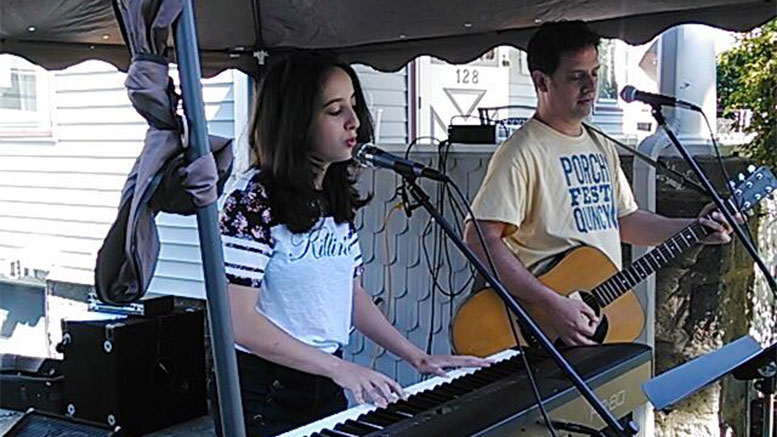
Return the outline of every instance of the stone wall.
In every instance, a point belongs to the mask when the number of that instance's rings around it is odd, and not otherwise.
[[[659,374],[687,361],[716,349],[746,334],[758,333],[758,338],[766,339],[774,334],[772,298],[766,293],[765,284],[755,280],[753,264],[743,246],[738,242],[720,246],[702,246],[691,250],[658,273],[656,289],[656,323],[655,372]],[[747,385],[726,377],[722,382],[713,385],[675,405],[671,412],[656,413],[656,436],[696,436],[745,435]],[[695,216],[707,201],[705,197],[687,188],[680,188],[660,177],[657,186],[657,211],[664,215],[676,217]],[[762,204],[757,214],[747,222],[767,262],[774,266],[776,242],[774,222],[776,217],[774,202]],[[717,162],[713,160],[702,160],[703,168],[713,177],[716,187],[725,193],[724,180]],[[725,166],[732,175],[744,170],[747,163],[737,158],[726,159]],[[677,170],[690,175],[684,163],[669,158],[666,163]]]

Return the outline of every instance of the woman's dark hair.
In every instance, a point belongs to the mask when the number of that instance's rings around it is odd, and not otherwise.
[[[558,67],[562,55],[570,54],[589,47],[594,47],[598,49],[601,37],[589,28],[585,22],[580,20],[573,21],[545,22],[532,37],[528,44],[527,53],[529,71],[533,72],[538,70],[548,75],[552,75]]]
[[[361,122],[356,132],[358,143],[371,142],[373,137],[372,120],[356,73],[349,65],[330,55],[297,52],[289,55],[271,65],[262,81],[259,89],[251,125],[249,142],[254,155],[253,166],[261,169],[260,177],[268,195],[274,221],[285,225],[294,233],[307,232],[324,213],[314,188],[314,172],[311,160],[312,134],[311,129],[322,90],[329,73],[336,67],[346,72],[351,79],[356,99],[355,112]],[[362,199],[354,186],[357,178],[357,167],[353,160],[329,164],[323,182],[323,195],[328,208],[337,223],[353,222],[356,210],[369,202],[369,196]]]

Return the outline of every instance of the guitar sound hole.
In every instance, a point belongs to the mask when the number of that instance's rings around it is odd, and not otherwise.
[[[589,337],[590,338],[597,343],[602,344],[608,331],[608,321],[606,315],[603,315],[601,308],[596,299],[592,294],[585,292],[580,292],[582,299],[588,306],[592,308],[597,316],[602,318],[593,336]]]

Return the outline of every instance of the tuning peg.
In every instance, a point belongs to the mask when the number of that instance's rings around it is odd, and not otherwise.
[[[744,202],[743,207],[743,208],[747,210],[748,209],[750,209],[752,205],[751,202]]]
[[[752,165],[748,165],[747,170],[750,174],[754,173],[757,167],[755,165],[751,164]]]
[[[746,178],[744,174],[743,173],[739,173],[737,176],[737,177],[740,181],[744,181]]]
[[[755,194],[754,197],[756,201],[760,201],[761,200],[763,196],[760,194]]]
[[[730,179],[729,184],[731,188],[736,188],[737,183],[735,181],[731,180]]]
[[[769,186],[766,186],[765,188],[765,192],[769,194],[770,194],[774,191],[773,187]]]

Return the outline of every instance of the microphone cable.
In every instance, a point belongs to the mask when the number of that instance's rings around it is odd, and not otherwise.
[[[524,349],[520,342],[516,341],[516,348],[523,362],[535,402],[540,412],[545,426],[552,437],[559,437],[554,427],[543,402],[531,366]],[[480,243],[484,250],[489,268],[497,280],[501,282],[491,254],[485,243],[485,239],[467,198],[455,182],[449,178],[450,185],[463,204],[475,227]],[[430,353],[432,339],[434,331],[434,325],[435,302],[434,297],[436,289],[443,290],[438,281],[439,266],[430,264],[428,253],[425,243],[425,238],[434,220],[429,220],[421,236],[421,241],[433,283],[431,301],[432,322],[429,328],[429,336],[427,344],[427,353]],[[405,159],[409,159],[410,152],[420,139],[430,138],[437,143],[440,156],[440,160],[438,164],[438,170],[442,173],[447,175],[447,159],[451,144],[447,140],[441,142],[432,137],[419,137],[409,144],[405,151]],[[448,198],[452,205],[456,203],[454,198],[447,188],[447,184],[443,184],[437,194],[443,194],[448,191]],[[445,236],[439,234],[439,238],[435,238],[435,248],[439,247],[439,241]],[[471,266],[472,274],[467,283],[471,282],[475,274],[475,268]],[[463,236],[460,224],[457,220],[456,227],[457,231]],[[407,188],[403,179],[400,189],[406,192]],[[460,205],[458,208],[451,208],[454,215],[456,210],[461,211]],[[438,197],[438,206],[442,206],[443,202]],[[435,263],[436,257],[430,262]],[[462,291],[467,287],[463,287],[458,293]],[[449,275],[454,272],[449,271]],[[451,298],[455,298],[455,293]]]
[[[544,423],[552,437],[558,437],[557,431],[549,417],[544,405],[526,354],[520,342],[516,342],[516,348],[521,356],[524,364],[529,382],[537,405],[543,419]],[[461,200],[464,204],[471,218],[488,263],[490,269],[495,278],[501,283],[498,272],[496,268],[489,250],[485,242],[485,238],[468,201],[456,183],[450,178],[450,183]]]

